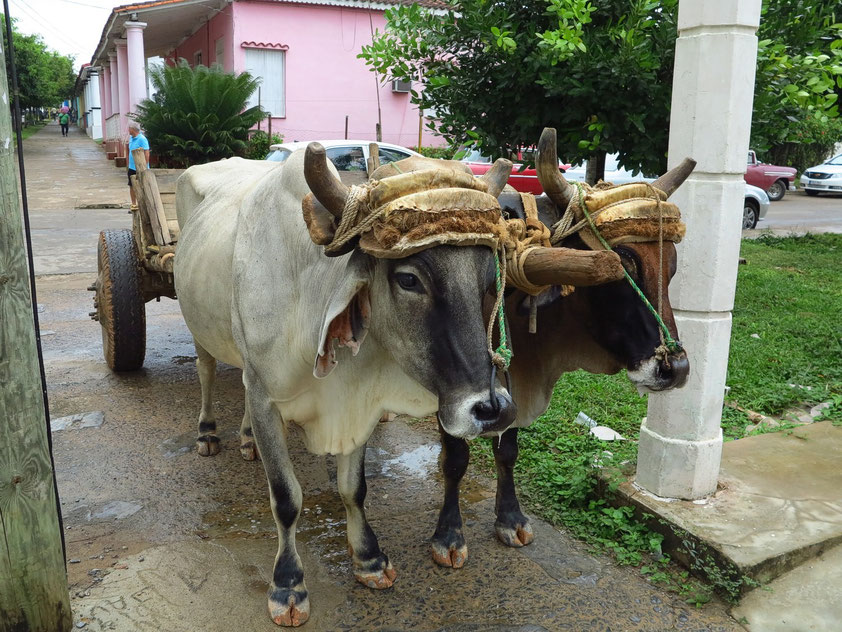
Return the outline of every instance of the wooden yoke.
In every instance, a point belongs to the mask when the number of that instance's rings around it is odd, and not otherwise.
[[[367,161],[367,167],[369,178],[373,172],[381,166],[379,156],[379,147],[377,143],[369,143],[369,157]]]
[[[174,242],[169,230],[163,204],[154,173],[148,169],[144,149],[140,148],[131,151],[134,158],[136,174],[133,186],[138,203],[139,211],[147,217],[150,223],[155,244],[159,246],[165,246]]]
[[[612,251],[601,251],[581,250],[559,247],[537,248],[530,252],[524,263],[524,272],[530,282],[536,285],[571,285],[580,287],[598,285],[618,280],[623,278],[623,267],[618,255]]]

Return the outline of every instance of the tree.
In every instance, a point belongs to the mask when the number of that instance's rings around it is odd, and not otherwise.
[[[65,56],[49,49],[39,35],[25,35],[18,32],[12,19],[12,34],[14,46],[20,103],[21,109],[56,106],[66,99],[72,98],[75,81],[75,74],[73,70],[74,59],[70,56]],[[0,16],[0,24],[3,30],[3,49],[8,50],[4,16]],[[11,89],[11,67],[8,55],[6,61],[7,78]]]
[[[185,167],[243,154],[246,150],[250,128],[267,116],[260,106],[246,108],[249,98],[257,89],[260,81],[246,72],[237,75],[224,72],[218,65],[211,68],[199,65],[194,69],[183,59],[177,66],[161,66],[150,70],[150,79],[157,92],[152,99],[146,99],[139,104],[136,116],[162,165],[173,167]]]
[[[558,128],[559,155],[572,162],[617,151],[621,165],[649,173],[664,172],[666,162],[678,0],[449,0],[446,15],[435,15],[413,4],[387,10],[387,28],[359,55],[387,79],[422,80],[423,90],[413,91],[413,100],[425,109],[433,109],[439,117],[429,125],[455,145],[471,140],[496,156],[505,155],[515,147],[534,144],[544,125]],[[819,102],[830,105],[821,111],[830,118],[836,116],[829,92],[840,75],[838,35],[832,35],[833,2],[814,0],[765,0],[757,88],[758,128],[774,115],[774,99],[767,95],[768,86],[774,83],[793,105],[801,98],[800,111]],[[828,53],[812,54],[814,47],[828,48]],[[801,51],[795,65],[790,49]]]

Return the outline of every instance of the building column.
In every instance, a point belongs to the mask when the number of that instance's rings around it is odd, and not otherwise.
[[[128,77],[129,104],[128,113],[132,115],[136,112],[138,104],[147,97],[146,86],[146,61],[144,49],[143,29],[146,27],[146,23],[129,21],[125,23],[127,47]]]
[[[117,55],[118,81],[117,82],[119,105],[120,120],[118,135],[121,146],[128,134],[129,94],[128,60],[127,47],[127,43],[125,39],[115,39]],[[121,149],[119,155],[123,156],[123,150]]]
[[[88,134],[92,139],[97,140],[102,138],[102,132],[103,128],[100,124],[102,117],[101,118],[102,105],[101,96],[102,92],[101,87],[100,68],[96,67],[91,70],[89,76],[89,95],[87,98],[88,108],[90,112]]]
[[[119,80],[119,76],[117,59],[117,55],[116,51],[108,52],[110,71],[109,75],[110,79],[109,82],[110,90],[109,111],[108,115],[110,119],[115,113],[119,113],[119,92],[118,88]]]
[[[675,166],[688,155],[699,163],[691,176],[673,197],[687,226],[687,236],[678,247],[678,270],[669,291],[681,340],[687,351],[691,369],[687,385],[675,391],[649,395],[648,418],[641,427],[636,484],[661,498],[700,499],[716,491],[722,446],[721,419],[739,253],[745,185],[743,176],[750,132],[761,0],[680,0],[670,123],[669,167]]]
[[[102,65],[102,79],[100,83],[101,93],[101,99],[103,118],[103,128],[104,126],[104,122],[111,114],[111,74],[110,65]]]

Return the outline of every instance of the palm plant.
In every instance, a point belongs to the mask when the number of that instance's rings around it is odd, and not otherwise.
[[[136,116],[162,166],[181,168],[243,154],[246,150],[250,128],[267,116],[259,105],[245,109],[249,99],[261,81],[245,71],[237,75],[224,72],[219,66],[191,68],[184,59],[177,66],[159,66],[150,70],[150,79],[157,92],[152,99],[146,99],[138,105]]]

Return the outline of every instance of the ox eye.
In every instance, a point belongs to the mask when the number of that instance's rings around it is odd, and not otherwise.
[[[414,274],[408,273],[396,273],[395,277],[400,287],[405,290],[410,291],[420,291],[421,285],[418,278]]]

